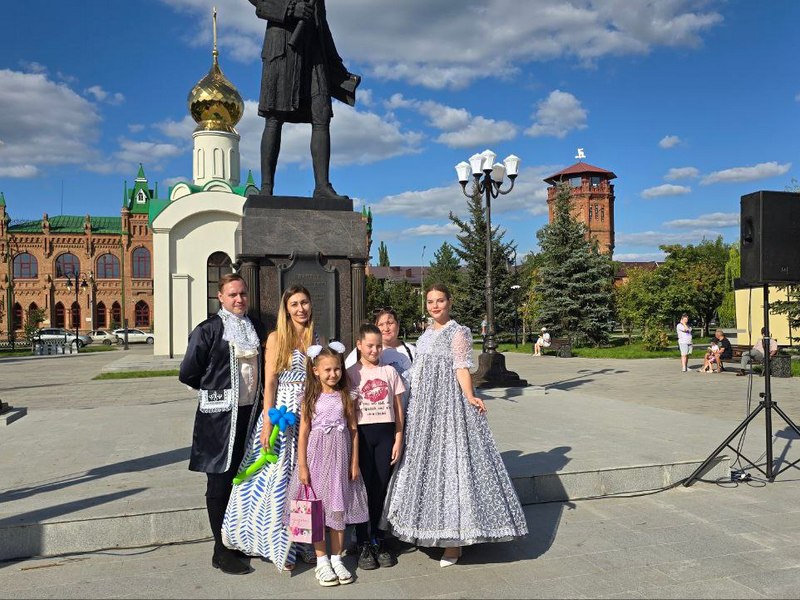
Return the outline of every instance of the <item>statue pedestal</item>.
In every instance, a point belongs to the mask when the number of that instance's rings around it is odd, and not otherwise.
[[[477,370],[472,376],[473,385],[477,389],[484,389],[504,387],[525,387],[528,385],[527,381],[520,378],[517,373],[506,369],[504,354],[497,352],[492,353],[483,353],[479,355],[479,362]]]
[[[304,285],[311,294],[316,332],[326,340],[334,338],[342,341],[348,348],[352,348],[356,330],[365,316],[365,268],[368,257],[366,224],[359,213],[354,212],[352,200],[338,201],[299,197],[251,195],[246,199],[242,220],[237,235],[239,271],[248,283],[251,300],[251,313],[262,319],[270,329],[274,329],[281,296],[284,290],[293,285]]]

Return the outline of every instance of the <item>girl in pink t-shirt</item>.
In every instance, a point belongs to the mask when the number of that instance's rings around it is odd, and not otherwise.
[[[382,334],[374,324],[364,324],[360,329],[356,346],[359,352],[359,361],[346,371],[350,385],[357,398],[358,444],[360,470],[366,486],[369,509],[369,523],[358,524],[356,530],[359,547],[359,568],[365,570],[392,566],[397,562],[383,544],[383,533],[378,528],[393,467],[399,460],[402,453],[404,420],[402,398],[405,388],[402,380],[393,366],[378,364],[382,346]]]

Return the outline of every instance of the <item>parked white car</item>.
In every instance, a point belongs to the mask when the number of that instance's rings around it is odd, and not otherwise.
[[[130,328],[127,330],[128,334],[128,343],[141,343],[154,344],[154,334],[145,332],[139,329],[134,329]],[[113,334],[118,338],[117,344],[124,344],[125,328],[113,330]]]
[[[72,345],[76,345],[76,337],[74,331],[70,331],[63,328],[40,328],[33,341],[52,342],[63,342]],[[77,338],[77,349],[90,344],[94,341],[89,335],[79,335]]]
[[[88,335],[92,338],[93,342],[101,343],[107,345],[116,344],[118,340],[117,336],[111,332],[107,330],[94,330],[90,331]]]

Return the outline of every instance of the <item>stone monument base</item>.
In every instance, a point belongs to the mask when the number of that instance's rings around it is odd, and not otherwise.
[[[311,294],[316,332],[325,340],[338,339],[351,349],[355,334],[365,315],[365,267],[368,259],[367,225],[360,213],[354,212],[352,200],[324,200],[302,197],[250,195],[245,203],[242,221],[237,233],[239,271],[248,283],[251,299],[251,313],[262,319],[269,328],[274,328],[281,296],[284,290],[294,285],[303,285]]]
[[[505,364],[505,358],[503,354],[498,352],[492,353],[483,353],[479,355],[479,362],[477,370],[472,376],[473,385],[477,389],[484,389],[506,387],[526,387],[528,384],[526,380],[521,379],[517,373],[507,370]]]

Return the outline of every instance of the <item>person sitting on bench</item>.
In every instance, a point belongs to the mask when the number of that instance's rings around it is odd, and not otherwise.
[[[551,337],[546,327],[542,327],[541,334],[538,338],[534,346],[534,356],[541,356],[541,350],[544,346],[544,348],[550,347],[551,343]]]
[[[761,336],[751,350],[742,354],[741,367],[737,376],[742,376],[746,375],[746,369],[752,364],[753,360],[760,361],[764,361],[763,338],[765,334],[765,328],[762,327],[761,332]],[[770,347],[769,354],[770,358],[774,357],[777,353],[778,349],[777,341],[773,338],[770,338]]]
[[[733,359],[733,350],[729,339],[724,334],[723,329],[717,329],[715,333],[715,337],[718,348],[717,355],[718,373],[724,371],[723,361]]]

